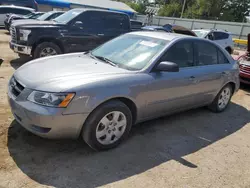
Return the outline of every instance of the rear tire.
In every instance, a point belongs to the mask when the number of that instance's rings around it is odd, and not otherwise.
[[[59,46],[52,42],[45,42],[38,44],[34,51],[34,58],[37,58],[51,56],[61,54],[62,52]]]
[[[223,112],[228,106],[231,100],[231,99],[233,92],[232,86],[229,84],[227,84],[227,85],[223,87],[214,100],[208,107],[211,111],[218,113]]]
[[[95,150],[105,150],[113,148],[119,145],[129,134],[132,124],[132,115],[130,109],[123,103],[117,100],[112,101],[108,102],[101,105],[95,110],[91,113],[87,120],[83,125],[82,136],[84,140],[89,146]]]

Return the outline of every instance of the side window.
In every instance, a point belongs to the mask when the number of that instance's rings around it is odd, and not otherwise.
[[[120,14],[108,13],[104,13],[106,14],[105,17],[105,26],[107,29],[108,30],[128,30],[129,28],[129,19],[125,17],[127,16],[125,16]]]
[[[230,36],[229,35],[228,33],[220,32],[214,32],[214,40],[221,40],[226,39]]]
[[[194,51],[193,46],[193,42],[189,41],[179,41],[171,47],[167,51],[162,57],[160,61],[166,61],[173,62],[179,65],[180,68],[185,67],[190,67],[194,66],[194,55],[193,57]]]
[[[12,13],[10,8],[1,8],[0,10],[0,14],[3,14]]]
[[[202,66],[209,65],[217,64],[218,60],[217,59],[217,47],[212,44],[208,42],[202,41],[198,41],[200,42],[195,42],[195,46],[197,54],[197,60],[196,58],[197,64],[198,66]]]
[[[77,17],[74,22],[81,21],[83,23],[82,26],[83,27],[85,31],[98,32],[102,32],[102,31],[104,27],[104,17],[103,19],[104,15],[100,12],[94,11],[95,12],[87,11],[89,12],[85,12]]]
[[[217,52],[218,50],[218,63],[221,64],[228,64],[229,62],[229,61],[225,55],[218,49]]]
[[[31,13],[29,10],[20,9],[14,8],[12,11],[13,13],[18,14],[25,15]]]

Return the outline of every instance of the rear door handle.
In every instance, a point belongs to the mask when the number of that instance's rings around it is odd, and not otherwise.
[[[190,80],[192,81],[196,79],[195,78],[194,76],[190,76],[189,79]]]
[[[190,76],[189,79],[189,81],[191,81],[196,84],[200,82],[199,81],[198,78],[197,80],[195,76]]]
[[[104,36],[104,34],[98,34],[98,36]]]

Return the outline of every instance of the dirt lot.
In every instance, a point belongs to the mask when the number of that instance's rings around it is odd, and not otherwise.
[[[25,62],[17,57],[8,47],[8,35],[0,30],[0,58],[6,59],[0,68],[0,187],[11,187],[15,188],[22,187],[52,187],[67,188],[74,187],[89,188],[102,186],[107,187],[135,187],[160,187],[200,187],[204,188],[209,187],[242,187],[246,188],[250,187],[250,105],[250,87],[245,86],[233,97],[233,101],[228,110],[220,114],[214,114],[204,108],[198,109],[151,121],[135,126],[128,140],[118,148],[110,151],[97,153],[88,148],[82,141],[61,140],[55,141],[43,139],[33,135],[25,130],[13,120],[6,98],[8,80],[15,69]]]

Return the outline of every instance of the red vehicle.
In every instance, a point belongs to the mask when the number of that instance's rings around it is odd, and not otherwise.
[[[250,84],[250,33],[248,36],[248,41],[247,52],[243,55],[241,56],[237,59],[239,63],[240,69],[240,80],[241,82],[246,84]]]

